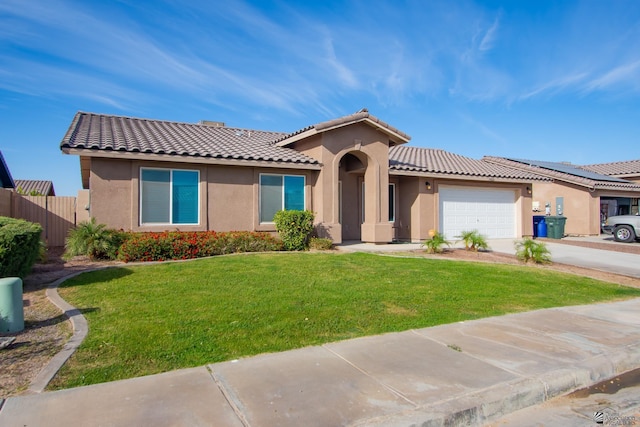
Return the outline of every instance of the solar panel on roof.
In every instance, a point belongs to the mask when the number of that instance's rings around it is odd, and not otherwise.
[[[510,160],[533,166],[556,171],[579,177],[599,181],[626,183],[630,182],[622,179],[600,174],[582,169],[572,165],[564,163],[531,160],[510,158],[508,159]]]

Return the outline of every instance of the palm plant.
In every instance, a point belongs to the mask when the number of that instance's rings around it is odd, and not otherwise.
[[[470,251],[487,250],[489,247],[485,237],[476,230],[470,231],[462,231],[460,236],[455,236],[462,240],[465,244],[465,249]]]
[[[532,261],[538,264],[551,262],[551,254],[550,252],[544,243],[535,241],[529,238],[526,238],[521,241],[515,243],[516,253],[516,257],[520,260],[524,262]]]
[[[107,229],[105,224],[97,224],[95,218],[91,218],[90,220],[81,222],[74,228],[70,230],[65,242],[65,251],[64,258],[68,259],[77,256],[82,255],[87,256],[91,259],[115,259],[117,251],[123,240],[123,234],[116,231]]]
[[[450,242],[445,239],[444,235],[436,231],[433,236],[429,239],[428,239],[422,244],[426,249],[428,253],[439,253],[443,252],[443,245],[450,246]]]

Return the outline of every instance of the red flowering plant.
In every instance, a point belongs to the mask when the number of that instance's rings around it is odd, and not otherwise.
[[[166,231],[161,233],[151,233],[141,232],[132,234],[119,249],[118,254],[119,259],[126,262],[145,261],[158,261],[188,259],[240,252],[281,251],[283,246],[281,241],[268,233],[256,232],[224,232],[218,233],[213,231],[201,232],[192,232]]]

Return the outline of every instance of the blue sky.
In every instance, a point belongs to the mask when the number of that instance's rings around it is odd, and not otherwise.
[[[76,111],[82,111],[196,123],[201,120],[224,121],[228,126],[288,132],[367,108],[374,115],[413,137],[410,145],[442,149],[474,158],[490,155],[585,164],[640,159],[640,0],[483,1],[371,0],[364,1],[106,0],[81,1],[51,0],[1,0],[0,5],[0,148],[15,179],[52,179],[57,195],[74,195],[81,186],[79,157],[63,155],[58,147]]]

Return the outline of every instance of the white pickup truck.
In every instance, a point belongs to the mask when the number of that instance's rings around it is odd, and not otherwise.
[[[627,215],[613,216],[608,218],[602,228],[605,233],[613,235],[615,241],[624,242],[632,242],[640,238],[640,214],[634,215]]]

